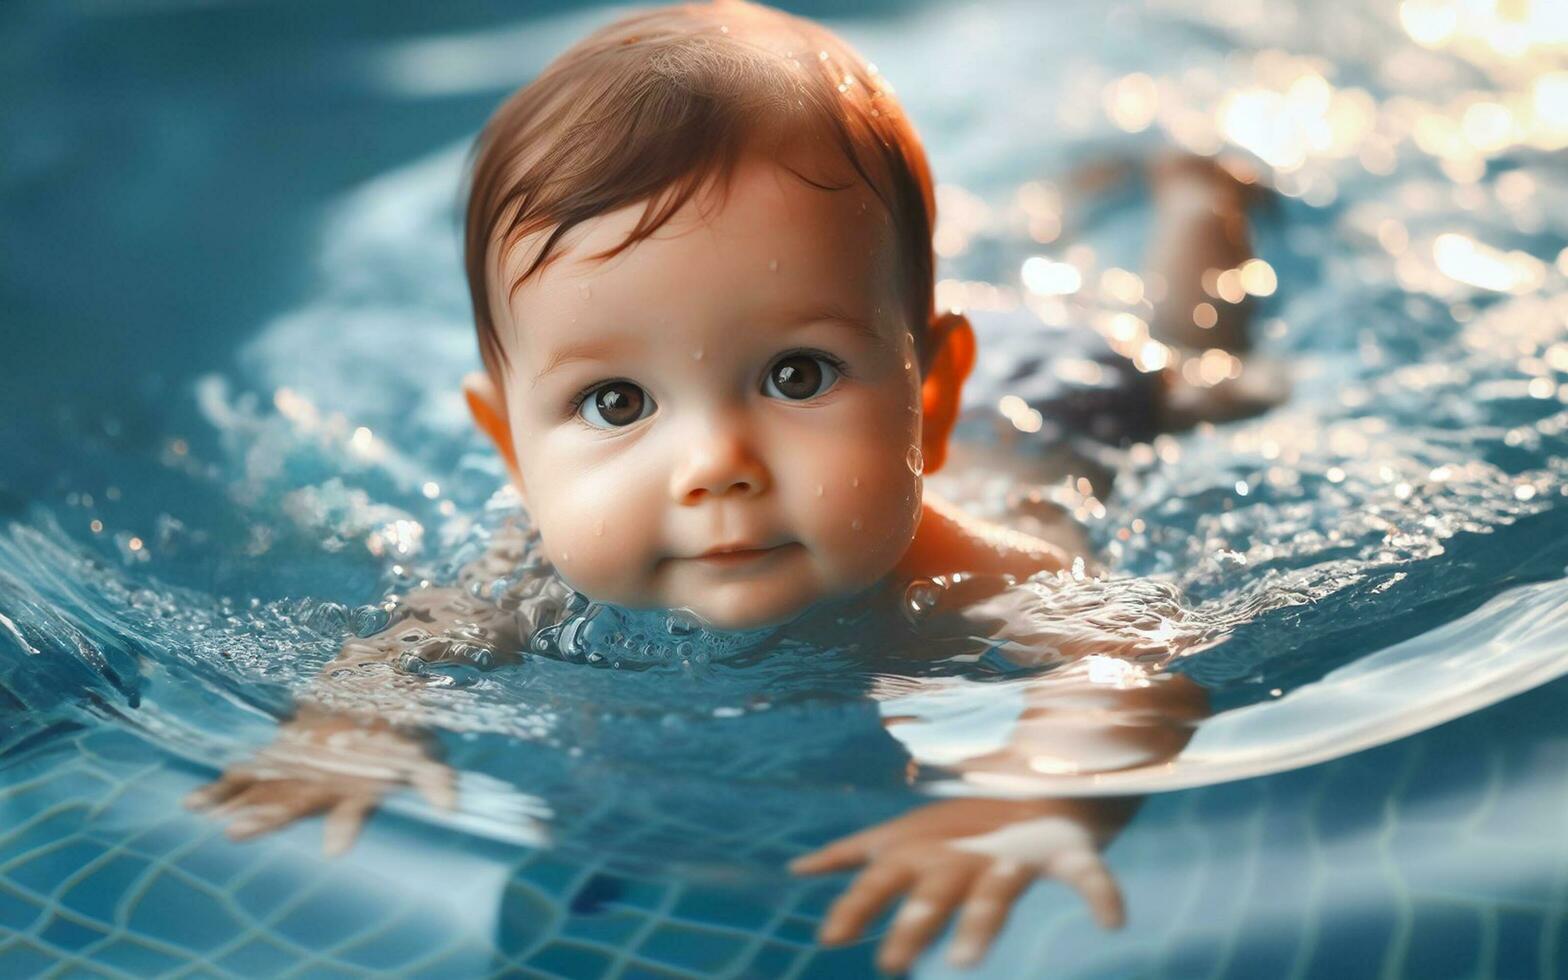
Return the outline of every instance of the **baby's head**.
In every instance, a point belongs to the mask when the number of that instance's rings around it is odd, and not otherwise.
[[[578,43],[499,108],[476,145],[466,229],[467,270],[486,372],[469,377],[465,393],[480,427],[496,442],[556,569],[572,586],[596,599],[631,607],[688,608],[718,628],[740,629],[786,621],[818,600],[860,591],[892,571],[911,543],[921,512],[921,474],[940,466],[973,352],[973,336],[961,315],[933,313],[932,188],[922,148],[882,78],[844,43],[818,25],[748,3],[667,8],[621,20]]]

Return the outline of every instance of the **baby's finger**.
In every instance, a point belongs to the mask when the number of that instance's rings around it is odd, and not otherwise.
[[[838,839],[811,853],[795,858],[788,866],[791,872],[797,874],[816,874],[842,870],[858,866],[868,861],[885,835],[883,826],[879,826]]]
[[[298,817],[293,808],[280,803],[273,803],[262,805],[252,805],[238,811],[226,829],[227,837],[237,842],[247,840],[273,831],[292,822]]]
[[[1047,872],[1067,884],[1079,893],[1102,928],[1111,929],[1121,928],[1125,920],[1124,901],[1118,885],[1097,853],[1091,850],[1072,850],[1054,857],[1047,866]]]
[[[182,802],[187,809],[200,810],[209,808],[228,800],[253,784],[254,780],[249,774],[242,771],[225,772],[218,780],[197,789],[186,795]]]
[[[976,880],[963,906],[948,953],[949,963],[960,968],[978,964],[1004,925],[1013,904],[1034,880],[1034,872],[1030,867],[1015,861],[998,861],[986,873]]]
[[[915,873],[905,866],[880,864],[872,866],[858,876],[847,890],[830,908],[819,933],[819,940],[825,944],[836,944],[854,940],[893,898],[908,887]]]
[[[849,869],[865,862],[866,854],[862,847],[850,845],[842,839],[818,850],[795,858],[787,865],[790,873],[806,875],[819,874]]]
[[[411,783],[422,796],[433,806],[446,810],[454,810],[457,806],[456,776],[453,770],[447,766],[435,763],[415,767],[409,777]]]
[[[278,829],[324,808],[329,800],[320,789],[290,784],[285,787],[278,784],[258,784],[225,806],[236,814],[226,831],[231,840],[243,841]]]
[[[357,796],[344,799],[333,806],[328,813],[325,822],[323,844],[323,854],[328,857],[336,857],[345,853],[351,848],[370,813],[376,805],[375,797]]]
[[[878,968],[889,973],[900,973],[908,969],[921,952],[941,930],[955,908],[969,890],[975,871],[973,864],[946,865],[923,877],[902,903],[893,923],[892,929],[881,945],[877,960]]]

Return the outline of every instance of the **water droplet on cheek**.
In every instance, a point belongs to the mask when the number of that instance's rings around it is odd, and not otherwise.
[[[601,520],[595,523],[594,528],[594,532],[595,536],[603,536],[605,526],[603,521]]]
[[[592,294],[592,288],[588,285],[584,284],[579,287],[579,293],[580,297],[586,300],[591,298]]]
[[[860,480],[858,476],[851,478],[850,486],[858,488],[860,484]]]
[[[570,561],[570,556],[568,552],[563,552],[561,557],[563,565]]]
[[[693,360],[700,361],[703,359],[705,353],[703,347],[698,347],[692,353]]]
[[[911,446],[906,455],[906,463],[909,469],[914,475],[918,476],[923,473],[924,465],[923,453],[919,447],[915,446]]]
[[[777,258],[769,260],[769,272],[777,272],[779,268],[779,262]]]
[[[853,531],[861,531],[863,528],[863,521],[858,517],[852,520],[851,527]]]
[[[816,496],[820,498],[824,496],[824,488],[822,484],[817,484],[815,488],[815,492]]]

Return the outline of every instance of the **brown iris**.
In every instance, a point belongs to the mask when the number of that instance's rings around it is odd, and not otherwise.
[[[822,384],[822,370],[816,358],[804,355],[794,355],[780,361],[771,368],[771,380],[778,391],[786,397],[799,400],[809,398],[817,394]]]
[[[629,382],[615,382],[597,389],[593,396],[593,405],[600,417],[610,425],[619,427],[628,425],[638,420],[642,416],[645,396],[640,387]]]

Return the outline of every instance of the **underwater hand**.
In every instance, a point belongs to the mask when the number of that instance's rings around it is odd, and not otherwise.
[[[956,967],[978,964],[1004,923],[1013,904],[1040,875],[1058,879],[1078,891],[1102,928],[1119,928],[1125,917],[1119,888],[1098,854],[1101,842],[1124,822],[1131,809],[1126,801],[1027,801],[960,799],[934,803],[862,832],[841,839],[792,862],[790,870],[804,875],[866,867],[829,910],[818,936],[824,944],[851,942],[898,894],[907,894],[878,953],[878,968],[893,973],[907,970],[956,910],[959,916],[948,958]]]
[[[184,801],[187,808],[233,817],[226,834],[236,842],[276,830],[298,820],[326,810],[323,850],[328,857],[346,853],[383,795],[405,784],[415,787],[432,805],[451,810],[456,804],[455,778],[452,769],[430,757],[428,742],[384,725],[336,715],[304,714],[283,726],[278,740],[250,761],[228,768],[218,780],[190,794]]]

